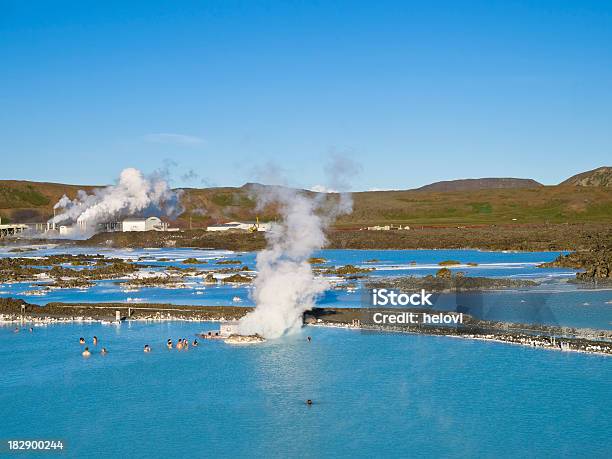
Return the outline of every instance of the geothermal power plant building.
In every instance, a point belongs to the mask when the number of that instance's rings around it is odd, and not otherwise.
[[[157,217],[150,217],[148,218],[134,218],[126,219],[121,222],[121,231],[125,232],[140,231],[166,231],[168,228],[168,224],[161,221],[161,219]]]
[[[109,222],[96,225],[99,229],[109,232],[134,232],[157,231],[175,231],[178,229],[170,229],[168,223],[163,222],[160,218],[154,216],[146,218],[127,218],[122,221]],[[48,223],[47,230],[58,230],[60,235],[67,236],[73,232],[74,227],[67,225],[62,225],[58,226],[54,224]],[[84,233],[88,230],[88,226],[89,222],[83,218],[78,218],[76,224],[80,231]]]

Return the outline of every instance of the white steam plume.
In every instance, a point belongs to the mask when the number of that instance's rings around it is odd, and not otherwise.
[[[244,335],[258,334],[269,339],[274,339],[301,329],[304,312],[313,308],[317,297],[330,286],[325,279],[315,277],[308,259],[313,253],[326,245],[325,229],[331,224],[338,215],[352,211],[352,203],[350,195],[342,193],[339,198],[323,194],[311,194],[284,187],[262,187],[254,186],[260,207],[272,202],[278,203],[282,220],[266,234],[268,246],[257,255],[257,276],[254,282],[254,299],[257,307],[240,321],[239,332]]]
[[[93,194],[87,194],[84,190],[79,190],[75,199],[71,201],[64,195],[53,208],[61,208],[62,212],[53,217],[49,222],[55,224],[63,224],[78,223],[70,236],[83,237],[96,233],[99,223],[118,220],[116,219],[129,216],[146,216],[156,213],[174,217],[181,213],[182,209],[180,205],[180,193],[171,189],[163,178],[158,174],[148,178],[135,168],[126,168],[121,173],[116,185],[94,190]]]

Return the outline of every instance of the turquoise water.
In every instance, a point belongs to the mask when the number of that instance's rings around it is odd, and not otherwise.
[[[187,351],[168,351],[162,346],[167,337],[193,339],[197,332],[217,325],[190,323],[130,323],[116,327],[97,324],[51,325],[14,333],[10,327],[0,327],[0,407],[0,438],[58,438],[67,444],[66,455],[70,457],[218,457],[398,457],[431,456],[464,457],[609,457],[612,434],[612,358],[442,337],[358,332],[353,330],[308,328],[300,335],[251,347],[236,347],[209,341]],[[90,346],[94,334],[101,340],[90,359],[81,358],[78,337],[85,336]],[[142,353],[144,343],[152,345],[152,353]],[[107,346],[110,354],[101,356],[98,347]],[[310,398],[315,402],[311,408],[303,402]],[[311,343],[306,342],[306,333],[314,337]]]
[[[575,275],[575,270],[563,268],[537,268],[538,264],[556,259],[560,252],[491,252],[472,250],[322,250],[315,255],[328,260],[324,267],[340,266],[348,264],[376,268],[369,277],[434,274],[440,267],[437,263],[449,259],[461,261],[462,265],[450,269],[464,272],[466,276],[505,277],[536,280],[542,283],[539,287],[526,289],[480,293],[440,295],[435,303],[434,310],[462,310],[482,319],[491,320],[605,329],[612,329],[612,289],[583,289],[566,281]],[[118,281],[101,281],[88,290],[70,289],[52,290],[39,297],[30,293],[41,289],[29,283],[0,283],[0,296],[22,298],[30,303],[42,304],[53,301],[74,302],[122,302],[129,303],[150,302],[192,305],[253,305],[251,286],[219,284],[215,285],[205,284],[201,278],[189,278],[182,289],[144,288],[126,292]],[[146,265],[154,272],[170,266],[184,266],[181,261],[192,256],[208,262],[196,266],[203,270],[217,270],[228,266],[215,264],[220,259],[238,259],[255,271],[255,253],[236,253],[228,251],[185,249],[134,249],[72,248],[58,247],[17,255],[27,257],[58,253],[101,253],[108,257],[120,257]],[[348,291],[344,288],[328,290],[318,301],[319,305],[329,307],[361,307],[369,305],[360,281],[351,281],[356,289]],[[0,248],[0,257],[16,255]],[[477,263],[477,266],[467,266],[468,262]]]
[[[251,347],[233,347],[220,342],[203,342],[199,347],[180,352],[164,348],[165,339],[190,338],[217,325],[188,322],[158,323],[137,322],[113,326],[98,324],[56,324],[13,333],[13,326],[0,327],[0,408],[0,440],[17,439],[63,440],[67,457],[109,457],[120,456],[164,458],[213,455],[217,457],[402,457],[425,456],[470,457],[609,457],[612,419],[612,360],[608,357],[557,352],[496,343],[427,336],[359,332],[341,329],[307,328],[301,334]],[[575,273],[569,269],[537,269],[537,264],[555,259],[557,253],[510,253],[452,250],[426,251],[385,251],[325,250],[316,255],[328,258],[327,266],[350,264],[376,267],[371,276],[423,275],[435,273],[441,260],[456,259],[465,263],[456,269],[470,276],[505,276],[539,280],[540,287],[497,292],[440,295],[433,309],[452,310],[461,307],[480,318],[612,329],[612,290],[585,290],[566,282]],[[88,290],[54,290],[41,297],[26,294],[35,287],[29,283],[0,283],[0,296],[11,296],[42,304],[51,301],[165,302],[183,304],[252,304],[250,286],[203,285],[201,278],[190,278],[183,289],[147,288],[128,293],[113,281],[100,282]],[[157,271],[191,256],[209,260],[200,268],[215,270],[218,258],[238,258],[254,270],[256,254],[184,249],[95,250],[91,252],[137,260]],[[355,290],[331,289],[318,300],[321,306],[364,307],[363,287],[357,282]],[[93,349],[92,357],[84,360],[78,340],[83,335]],[[31,256],[68,252],[63,247],[18,255]],[[94,334],[101,339],[97,348],[90,343]],[[141,352],[145,343],[153,347],[151,354]],[[105,357],[98,353],[103,345],[110,351]],[[307,407],[304,400],[314,399],[314,406]]]

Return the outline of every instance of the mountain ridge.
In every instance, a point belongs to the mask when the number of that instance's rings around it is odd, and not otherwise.
[[[415,189],[415,191],[430,191],[441,192],[464,191],[487,189],[503,189],[526,188],[536,188],[544,185],[532,179],[516,178],[507,178],[487,177],[489,178],[460,179],[440,181],[425,185]]]
[[[352,193],[354,204],[352,214],[339,217],[336,226],[347,228],[359,228],[384,224],[423,225],[451,225],[592,222],[612,222],[612,187],[605,185],[572,186],[567,182],[577,178],[579,183],[594,183],[585,179],[585,175],[578,174],[558,185],[545,186],[532,179],[492,178],[437,182],[412,190],[366,191]],[[262,222],[278,218],[276,206],[270,205],[262,210],[258,209],[255,196],[257,190],[275,186],[247,183],[239,187],[184,188],[181,200],[185,210],[173,224],[186,228],[202,228],[212,223],[236,220],[253,220],[258,216]],[[80,188],[90,192],[95,186],[62,185],[58,183],[0,180],[0,216],[4,222],[46,222],[53,214],[53,205],[65,194],[72,200]],[[338,199],[334,194],[325,194],[326,199]],[[586,171],[587,178],[594,172]],[[594,170],[601,174],[602,167]],[[304,191],[314,196],[314,191]]]
[[[595,169],[579,173],[571,177],[560,183],[561,186],[577,186],[590,187],[594,186],[601,187],[612,187],[612,167],[608,166],[603,166]]]

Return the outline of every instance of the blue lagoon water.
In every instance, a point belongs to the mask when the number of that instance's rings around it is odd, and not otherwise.
[[[488,320],[546,324],[586,328],[612,329],[612,290],[608,288],[588,289],[567,282],[575,276],[575,271],[567,268],[539,268],[538,264],[554,260],[561,252],[489,252],[473,250],[323,250],[315,255],[328,261],[321,267],[331,267],[349,264],[376,269],[367,277],[420,276],[434,274],[440,267],[438,263],[445,260],[457,260],[463,263],[450,269],[455,272],[460,271],[467,276],[502,277],[535,280],[542,284],[535,288],[478,293],[443,294],[436,297],[434,310],[455,310],[460,306],[476,317]],[[202,278],[188,278],[183,289],[147,288],[127,290],[122,287],[122,281],[99,281],[90,290],[62,289],[48,291],[39,297],[40,288],[28,283],[0,283],[0,297],[19,297],[31,303],[42,304],[53,301],[68,302],[120,302],[136,304],[146,302],[191,305],[253,305],[251,285],[205,284]],[[109,257],[118,257],[137,262],[150,271],[161,270],[170,266],[193,267],[207,271],[215,271],[229,266],[216,264],[218,260],[237,259],[254,272],[256,254],[213,250],[177,249],[92,249],[56,247],[18,255],[0,249],[0,256],[17,256],[32,257],[58,253],[99,253]],[[330,289],[319,299],[318,304],[327,307],[368,307],[369,297],[362,281],[355,281],[352,289],[346,290],[346,282],[340,282],[339,289]],[[204,262],[198,265],[184,265],[181,261],[192,256]],[[472,267],[466,263],[478,263]],[[343,281],[332,277],[332,281]]]
[[[109,457],[120,456],[164,458],[213,455],[220,457],[402,457],[425,456],[470,457],[608,457],[612,440],[612,361],[609,357],[551,351],[497,343],[450,338],[308,327],[300,334],[254,346],[232,346],[219,342],[206,342],[187,351],[168,351],[164,346],[166,339],[193,338],[201,331],[216,328],[217,324],[186,322],[130,322],[119,326],[80,323],[39,326],[13,334],[13,326],[0,327],[0,440],[38,438],[64,440],[68,457]],[[464,263],[452,269],[476,276],[510,276],[540,281],[539,287],[477,294],[452,294],[440,296],[434,309],[445,310],[468,304],[473,314],[488,319],[612,329],[612,290],[582,289],[566,281],[574,275],[573,270],[536,268],[539,263],[553,260],[558,253],[510,253],[450,250],[428,251],[384,251],[326,250],[316,255],[328,259],[326,266],[354,265],[376,267],[371,276],[423,275],[435,273],[441,260],[454,259]],[[53,290],[42,296],[29,295],[33,285],[0,283],[0,296],[11,296],[42,304],[51,301],[94,302],[98,301],[165,302],[180,304],[252,304],[250,287],[211,286],[194,277],[181,289],[150,288],[127,292],[114,281],[105,281],[88,290]],[[160,269],[193,256],[207,261],[198,267],[218,271],[217,259],[239,258],[254,271],[256,254],[184,249],[94,250],[90,252],[123,257]],[[363,307],[363,287],[358,281],[354,290],[331,289],[319,301],[320,306]],[[0,251],[0,256],[36,256],[67,251],[64,247],[17,255]],[[83,335],[94,354],[85,360],[78,339]],[[145,343],[154,349],[149,355],[141,351]],[[94,348],[90,339],[98,335],[101,344]],[[105,357],[98,352],[103,345],[110,351]],[[306,407],[304,400],[314,399],[314,406]]]
[[[340,329],[307,328],[302,334],[257,346],[237,347],[209,341],[187,351],[169,351],[162,346],[168,337],[193,337],[214,324],[174,323],[130,323],[118,327],[99,325],[52,325],[14,334],[11,328],[0,328],[0,397],[2,438],[43,438],[64,440],[70,457],[176,457],[214,455],[220,457],[402,457],[425,456],[472,457],[525,457],[546,456],[609,457],[612,415],[612,358],[450,338],[362,332]],[[90,344],[93,334],[111,351],[104,357],[96,349],[89,359],[81,358],[78,337],[85,336]],[[152,345],[152,353],[142,353],[144,343]],[[314,401],[312,408],[305,405],[306,398]],[[308,344],[305,332],[314,338]]]

